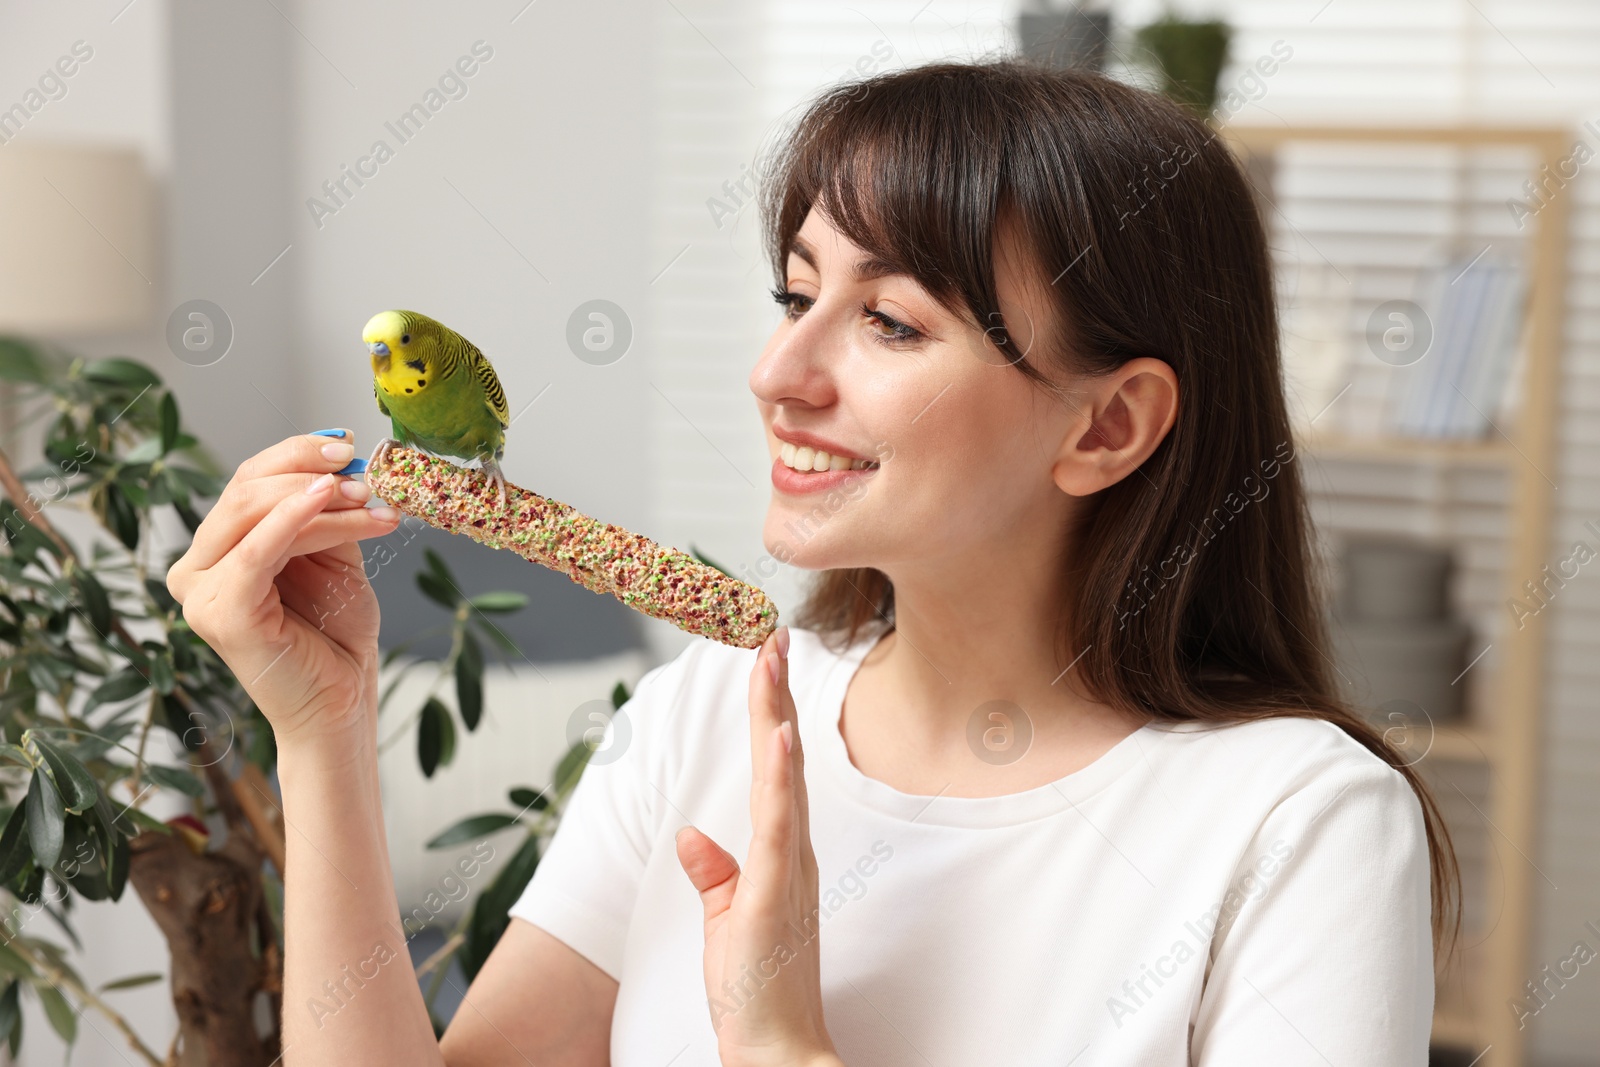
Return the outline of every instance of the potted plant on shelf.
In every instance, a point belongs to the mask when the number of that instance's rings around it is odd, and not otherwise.
[[[1216,106],[1219,77],[1226,61],[1231,32],[1227,23],[1216,20],[1187,20],[1170,13],[1136,31],[1135,41],[1151,58],[1160,78],[1161,92],[1190,108],[1202,117],[1209,116]]]

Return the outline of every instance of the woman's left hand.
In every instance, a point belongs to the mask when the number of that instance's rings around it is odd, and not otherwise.
[[[752,771],[750,852],[743,870],[728,852],[692,826],[677,834],[678,858],[703,901],[705,929],[704,976],[723,1067],[819,1067],[840,1064],[824,1024],[820,978],[818,870],[811,842],[795,706],[788,687],[788,631],[785,626],[762,645],[751,677],[749,695]]]

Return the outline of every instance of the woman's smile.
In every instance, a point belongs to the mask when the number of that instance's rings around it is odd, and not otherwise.
[[[779,443],[778,453],[773,462],[771,477],[774,488],[780,492],[796,495],[834,490],[850,482],[858,482],[872,475],[880,466],[878,460],[856,455],[843,446],[811,433],[791,430],[775,425],[771,428]]]
[[[771,482],[778,492],[793,495],[823,492],[838,489],[853,482],[857,482],[874,474],[878,468],[836,468],[824,470],[802,469],[785,462],[785,458],[781,455],[772,462]],[[802,457],[811,450],[802,448],[799,451]],[[784,446],[784,453],[790,452],[794,446]],[[836,458],[836,463],[843,460]]]

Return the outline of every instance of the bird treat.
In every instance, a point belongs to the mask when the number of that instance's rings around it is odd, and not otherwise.
[[[669,621],[688,632],[741,648],[757,648],[777,626],[778,608],[761,589],[733,578],[683,552],[660,545],[646,537],[590,517],[562,503],[505,482],[505,503],[500,502],[498,485],[480,469],[465,468],[408,447],[380,449],[365,473],[374,495],[410,515],[448,532],[464,534],[491,547],[509,550],[565,575],[593,592],[609,594],[649,616]]]

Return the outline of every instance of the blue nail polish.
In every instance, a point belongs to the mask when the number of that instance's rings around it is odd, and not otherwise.
[[[346,431],[343,429],[335,428],[333,429],[325,429],[311,432],[310,436],[321,436],[342,438],[346,436]]]
[[[337,475],[354,475],[364,473],[367,469],[367,460],[363,458],[357,458],[351,460],[346,466],[335,472]]]

